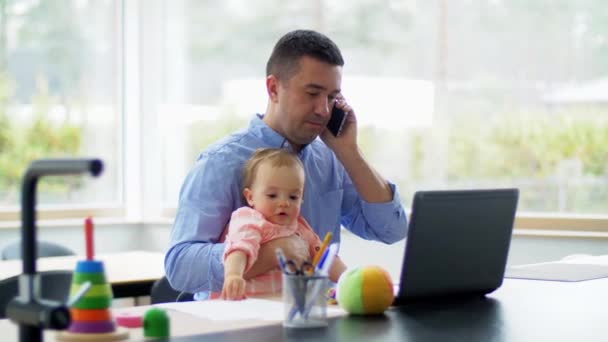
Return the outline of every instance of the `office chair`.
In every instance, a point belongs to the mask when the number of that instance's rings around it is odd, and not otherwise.
[[[66,270],[58,270],[54,271],[47,271],[39,272],[41,284],[41,298],[46,299],[53,300],[62,302],[66,302],[69,296],[70,289],[72,278],[72,271]],[[0,280],[0,319],[6,318],[6,305],[19,293],[18,289],[19,275]]]
[[[163,276],[160,280],[155,281],[151,289],[150,295],[151,299],[151,304],[165,303],[172,302],[177,302],[194,301],[193,294],[185,292],[181,292],[176,290],[172,288],[166,276]]]
[[[68,248],[58,244],[52,242],[46,241],[38,241],[37,246],[37,257],[63,256],[76,255],[73,251]],[[1,258],[3,260],[8,260],[21,259],[21,240],[16,240],[18,241],[13,242],[6,246],[2,249]]]

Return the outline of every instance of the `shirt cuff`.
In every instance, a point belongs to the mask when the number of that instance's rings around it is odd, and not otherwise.
[[[223,285],[224,279],[224,275],[223,256],[225,247],[225,243],[218,243],[213,245],[210,255],[211,258],[210,263],[208,278],[211,291],[221,291]]]
[[[373,222],[377,223],[379,227],[386,227],[388,231],[385,232],[387,236],[390,236],[389,240],[397,241],[406,237],[405,236],[407,231],[407,222],[404,210],[398,193],[395,185],[389,182],[389,187],[393,194],[392,200],[388,202],[376,203],[367,202],[361,199],[361,208],[368,222]],[[397,221],[400,223],[396,225]]]

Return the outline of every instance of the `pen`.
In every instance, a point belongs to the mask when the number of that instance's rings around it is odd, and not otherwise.
[[[287,263],[285,257],[281,248],[277,248],[275,251],[277,258],[278,264],[281,270],[284,274],[288,274],[287,269]]]
[[[319,264],[319,274],[322,276],[328,276],[329,272],[337,253],[338,249],[338,243],[332,243],[327,250],[327,253],[325,253],[325,258],[322,263]],[[309,315],[317,300],[318,296],[322,295],[322,293],[324,282],[316,282],[308,297],[304,307],[304,310],[302,314],[305,319],[307,319]]]
[[[322,269],[328,255],[328,253],[331,247],[331,245],[330,244],[330,248],[327,248],[320,259],[320,260],[317,265],[316,270],[320,270]]]
[[[332,236],[332,232],[327,232],[321,245],[320,248],[314,256],[312,264],[316,267],[320,259],[328,245],[330,240]]]
[[[323,263],[319,266],[320,271],[320,275],[324,276],[328,276],[329,272],[330,269],[336,256],[338,249],[338,244],[336,243],[332,243],[327,250],[326,256]]]

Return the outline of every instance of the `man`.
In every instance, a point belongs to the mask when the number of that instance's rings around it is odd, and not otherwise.
[[[224,248],[222,233],[233,211],[246,204],[241,197],[241,172],[243,164],[257,148],[268,147],[288,148],[297,153],[305,168],[306,178],[301,213],[320,237],[332,231],[334,242],[340,240],[340,224],[364,239],[393,243],[404,238],[407,230],[406,217],[394,185],[386,181],[367,163],[357,145],[357,127],[355,113],[340,94],[343,59],[337,46],[326,36],[310,30],[297,30],[288,33],[278,41],[268,61],[266,71],[266,87],[269,99],[265,114],[255,116],[247,129],[230,135],[206,149],[186,178],[180,192],[179,206],[171,235],[171,244],[165,258],[166,274],[172,286],[180,291],[195,292],[197,299],[205,299],[208,291],[220,291],[223,283],[223,266],[221,258]],[[281,247],[288,258],[298,260],[306,258],[298,236],[274,240],[262,246],[257,261],[245,275],[246,280],[276,268],[275,248]],[[336,138],[325,128],[334,105],[346,111],[347,121],[340,135]]]

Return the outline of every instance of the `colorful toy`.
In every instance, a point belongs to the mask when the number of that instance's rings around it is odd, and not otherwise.
[[[167,337],[170,335],[170,322],[169,317],[165,311],[159,308],[151,308],[145,312],[143,320],[144,337],[154,338],[158,338]]]
[[[339,305],[348,312],[352,314],[378,314],[382,313],[392,304],[394,297],[392,282],[389,274],[382,268],[378,266],[364,266],[351,269],[342,274],[338,282],[336,296]]]
[[[89,216],[85,221],[86,260],[77,261],[76,269],[73,275],[70,297],[77,295],[82,285],[88,282],[90,286],[83,296],[71,305],[70,310],[72,322],[67,331],[58,334],[58,339],[64,341],[116,341],[128,338],[128,331],[124,329],[118,329],[113,320],[109,309],[111,305],[113,294],[110,286],[106,280],[103,262],[94,260],[93,243],[93,225],[92,220]]]

